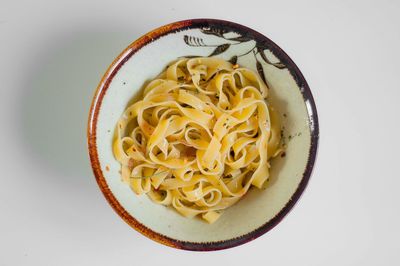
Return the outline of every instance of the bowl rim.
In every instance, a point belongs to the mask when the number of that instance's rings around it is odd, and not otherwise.
[[[281,48],[268,38],[262,34],[248,27],[229,21],[214,19],[201,18],[199,19],[189,19],[171,23],[160,27],[144,35],[132,43],[120,53],[107,69],[95,91],[90,108],[87,129],[87,139],[89,156],[93,172],[99,187],[108,202],[121,218],[133,228],[145,236],[164,245],[180,249],[196,251],[212,251],[230,248],[244,244],[257,238],[264,234],[276,226],[290,211],[301,196],[309,181],[314,166],[317,153],[319,136],[319,126],[316,106],[310,89],[304,77],[297,66],[285,52]],[[297,83],[307,108],[311,138],[308,161],[300,183],[291,198],[281,210],[270,220],[256,229],[248,233],[235,238],[221,241],[205,242],[194,242],[177,240],[154,231],[142,224],[128,213],[115,197],[108,186],[100,166],[96,144],[96,131],[99,112],[104,96],[111,82],[116,74],[126,61],[130,59],[135,53],[148,44],[167,34],[193,28],[214,27],[212,26],[233,28],[241,32],[249,32],[257,42],[262,42],[267,44],[269,49],[288,67],[289,72]]]

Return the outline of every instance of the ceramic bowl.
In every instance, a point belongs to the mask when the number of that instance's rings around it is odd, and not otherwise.
[[[317,111],[310,89],[299,69],[286,53],[267,37],[247,27],[232,22],[210,19],[193,19],[170,24],[151,31],[128,46],[114,61],[104,75],[95,93],[91,107],[88,124],[88,146],[91,163],[97,182],[105,197],[117,213],[132,227],[149,238],[166,245],[182,249],[204,251],[230,248],[250,241],[264,234],[277,225],[296,203],[308,183],[316,157],[319,133]],[[225,211],[219,220],[211,225],[197,218],[192,219],[184,218],[172,209],[154,203],[145,195],[137,196],[121,180],[119,163],[115,160],[112,151],[112,143],[115,126],[119,117],[132,99],[138,95],[144,83],[157,75],[172,61],[184,56],[216,56],[255,70],[264,78],[270,89],[270,101],[279,112],[283,123],[283,138],[287,147],[285,153],[272,161],[271,180],[267,189],[253,189],[239,202]]]

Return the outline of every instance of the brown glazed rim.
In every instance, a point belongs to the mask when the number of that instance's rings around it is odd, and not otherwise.
[[[284,51],[273,42],[262,34],[242,25],[222,20],[210,19],[192,19],[177,22],[166,25],[152,31],[146,34],[128,46],[112,63],[102,78],[95,92],[89,114],[87,135],[89,154],[93,171],[97,182],[106,199],[116,212],[133,228],[149,238],[165,245],[180,249],[199,251],[210,251],[224,249],[234,247],[250,241],[262,235],[270,230],[280,222],[293,207],[300,197],[309,181],[316,157],[319,135],[319,129],[317,111],[310,89],[305,79],[299,69]],[[96,138],[97,134],[96,129],[99,112],[104,96],[113,78],[126,61],[130,58],[140,49],[155,40],[170,33],[192,28],[202,28],[204,27],[227,28],[253,39],[266,47],[285,64],[299,87],[305,102],[308,107],[309,125],[311,134],[311,142],[308,160],[302,179],[299,185],[289,201],[276,216],[255,230],[242,236],[222,241],[208,242],[194,242],[182,241],[171,238],[154,231],[142,224],[133,217],[122,207],[109,188],[103,175],[98,157],[98,152],[96,146]]]

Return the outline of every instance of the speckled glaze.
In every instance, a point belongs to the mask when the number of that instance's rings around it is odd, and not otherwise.
[[[243,244],[266,233],[279,223],[298,201],[308,182],[314,165],[317,151],[319,132],[317,112],[311,92],[301,72],[287,54],[268,38],[249,28],[232,22],[210,19],[195,19],[177,22],[159,28],[141,37],[126,48],[112,63],[101,80],[96,90],[90,110],[87,133],[89,154],[94,174],[100,188],[113,209],[132,227],[149,238],[165,245],[186,250],[205,251],[224,249]],[[224,212],[218,221],[210,225],[198,219],[188,219],[181,216],[172,209],[152,203],[146,195],[136,196],[129,187],[121,182],[118,163],[112,156],[112,143],[115,125],[123,110],[139,96],[143,82],[153,78],[165,68],[168,63],[181,56],[216,56],[255,70],[264,78],[270,88],[269,100],[280,113],[284,129],[282,133],[287,147],[285,154],[271,161],[271,177],[266,190],[253,189],[239,202]]]

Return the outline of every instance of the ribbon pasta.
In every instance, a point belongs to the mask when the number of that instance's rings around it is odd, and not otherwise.
[[[217,58],[182,58],[172,63],[154,80],[145,85],[143,99],[128,107],[117,123],[116,136],[113,145],[113,151],[116,159],[120,162],[122,179],[137,195],[146,194],[156,203],[172,207],[185,217],[193,217],[199,215],[209,223],[215,222],[220,216],[222,211],[235,203],[253,186],[261,188],[269,176],[269,159],[280,153],[280,132],[281,128],[279,116],[267,102],[268,88],[259,76],[254,72]]]

